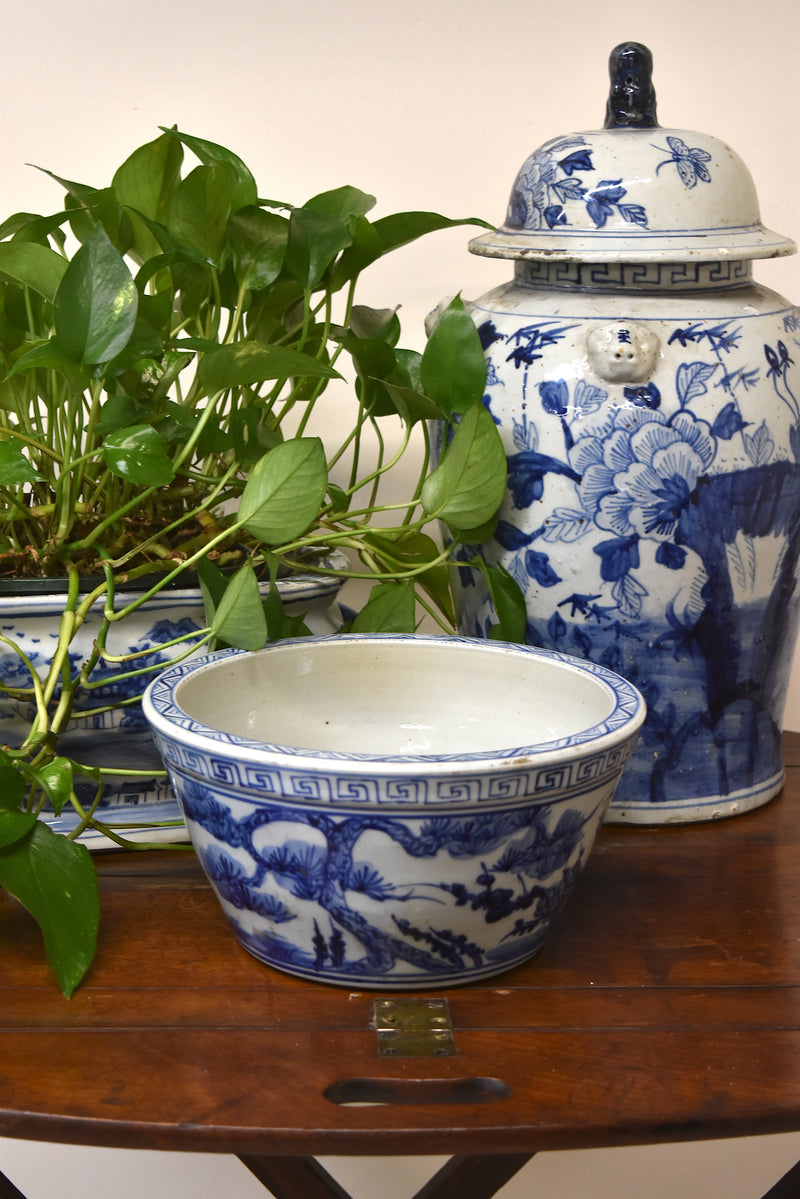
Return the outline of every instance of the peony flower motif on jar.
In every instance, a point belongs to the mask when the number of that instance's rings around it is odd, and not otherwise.
[[[610,218],[618,215],[624,222],[646,227],[648,222],[645,207],[626,200],[627,192],[620,178],[587,182],[583,176],[595,171],[591,148],[581,136],[556,139],[538,150],[527,159],[518,176],[511,194],[506,220],[509,228],[524,228],[529,231],[570,225],[569,206],[574,203],[579,204],[596,228],[602,228]]]
[[[716,455],[716,445],[707,422],[696,419],[689,411],[680,411],[669,423],[660,411],[637,410],[634,415],[624,409],[617,409],[612,420],[613,431],[607,442],[598,446],[595,438],[581,438],[570,454],[570,461],[585,478],[580,488],[584,505],[597,499],[593,517],[598,527],[621,536],[637,535],[665,542],[674,538],[680,517],[688,505],[698,480],[708,470]],[[602,465],[580,470],[583,461],[597,453],[598,447],[602,453]]]

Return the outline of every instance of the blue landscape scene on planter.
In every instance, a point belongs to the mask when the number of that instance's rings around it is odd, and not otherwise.
[[[80,717],[81,708],[95,708],[105,703],[136,699],[141,696],[153,672],[172,661],[172,655],[163,652],[159,647],[196,633],[199,638],[203,630],[197,621],[187,617],[177,620],[159,619],[145,632],[123,650],[116,647],[114,652],[139,655],[131,665],[100,659],[91,672],[92,687],[81,691],[75,714]],[[51,645],[28,635],[23,624],[10,623],[3,626],[3,634],[25,644],[27,661],[34,668],[45,670],[51,661]],[[0,656],[0,683],[11,688],[28,688],[31,684],[28,664],[13,652]],[[119,723],[125,727],[143,729],[147,727],[139,704],[119,711]],[[84,665],[85,653],[72,650],[68,654],[71,677],[76,677]],[[0,706],[0,721],[10,718],[15,713]],[[47,633],[47,639],[51,644],[58,641],[58,630]],[[53,690],[56,701],[61,692],[60,684]],[[145,674],[136,673],[144,669],[151,673]]]
[[[142,634],[135,625],[126,646],[115,645],[115,654],[140,654],[132,664],[100,660],[91,672],[92,687],[78,690],[72,718],[60,741],[62,752],[89,768],[126,769],[159,774],[163,768],[139,701],[148,681],[172,660],[172,655],[161,648],[179,638],[202,635],[201,625],[190,617],[156,619]],[[175,820],[179,814],[175,798],[168,798],[166,785],[153,776],[126,780],[120,775],[106,781],[99,807],[106,815],[109,810],[150,801],[170,807],[158,818]],[[34,669],[46,670],[51,660],[53,646],[60,634],[46,618],[31,626],[23,606],[19,617],[3,625],[3,632],[25,647],[27,660]],[[0,740],[16,748],[27,734],[36,709],[31,698],[7,698],[0,705]],[[4,686],[23,689],[30,687],[29,667],[15,652],[0,655],[0,681]],[[74,779],[75,793],[87,806],[96,800],[97,780],[77,772]],[[76,678],[86,661],[85,651],[71,650],[68,655],[71,676]],[[53,825],[62,831],[78,820],[70,809]],[[52,703],[57,704],[62,688],[55,686]],[[120,705],[125,705],[108,710],[107,705]]]
[[[202,783],[179,777],[174,779],[188,821],[194,822],[226,845],[194,846],[245,948],[268,964],[339,981],[388,976],[400,963],[403,983],[430,981],[431,975],[480,977],[532,954],[539,947],[550,924],[564,902],[583,865],[585,826],[593,818],[570,808],[552,826],[552,807],[547,803],[468,814],[433,815],[414,821],[385,814],[331,814],[287,804],[259,802],[248,816],[237,801],[237,816]],[[486,926],[508,921],[508,930],[498,948],[489,949],[458,931],[458,908],[480,913]],[[366,852],[376,835],[403,849],[408,859],[407,884],[391,884],[382,876],[379,854]],[[466,863],[463,884],[429,881],[440,873],[435,861],[443,855]],[[391,910],[390,931],[379,929],[369,917],[370,904]],[[304,920],[307,934],[281,936],[281,926]],[[251,931],[244,917],[249,912],[267,920],[266,931]],[[269,843],[269,827],[277,828],[275,845]]]

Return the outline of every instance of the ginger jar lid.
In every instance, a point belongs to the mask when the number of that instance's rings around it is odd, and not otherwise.
[[[633,262],[767,258],[795,253],[795,242],[763,226],[754,181],[740,157],[722,141],[707,134],[658,126],[652,75],[652,55],[647,47],[630,41],[614,48],[609,59],[611,86],[604,129],[553,138],[529,155],[515,179],[504,225],[470,241],[469,249],[478,255],[525,260],[602,261]]]

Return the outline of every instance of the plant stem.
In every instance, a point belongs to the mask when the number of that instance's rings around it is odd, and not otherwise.
[[[27,744],[39,729],[46,730],[48,722],[47,705],[41,680],[32,663],[16,641],[0,634],[0,643],[6,645],[20,658],[30,675],[32,684],[31,688],[36,707],[36,716],[25,744]]]

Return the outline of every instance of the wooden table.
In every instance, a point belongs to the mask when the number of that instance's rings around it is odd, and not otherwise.
[[[757,812],[717,823],[668,829],[603,828],[583,878],[538,958],[488,983],[417,995],[419,1013],[442,1014],[426,1001],[446,998],[453,1027],[451,1057],[435,1037],[421,1046],[423,1056],[381,1055],[375,1023],[375,993],[342,990],[282,976],[250,958],[235,942],[190,852],[112,853],[99,859],[104,913],[99,953],[89,979],[69,1002],[60,997],[42,962],[33,924],[7,897],[0,900],[0,1136],[91,1145],[237,1154],[278,1199],[347,1199],[312,1155],[455,1154],[416,1199],[483,1199],[494,1194],[535,1152],[739,1136],[800,1130],[800,733],[787,735],[787,783],[782,796]],[[800,1195],[800,1167],[770,1190],[771,1199]],[[20,1192],[0,1175],[0,1199],[18,1199]]]

